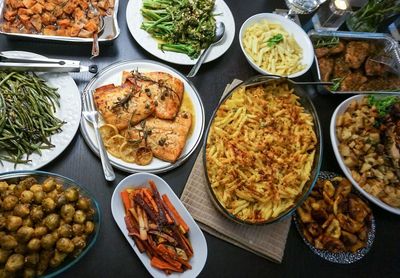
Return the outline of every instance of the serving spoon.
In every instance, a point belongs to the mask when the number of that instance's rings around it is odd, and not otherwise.
[[[202,64],[207,56],[212,46],[216,45],[217,44],[221,41],[224,36],[225,30],[225,26],[223,22],[217,22],[216,27],[216,35],[215,35],[213,43],[210,44],[201,54],[196,63],[188,74],[187,77],[194,77],[197,73]]]

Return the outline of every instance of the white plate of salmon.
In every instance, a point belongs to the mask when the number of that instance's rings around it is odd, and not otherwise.
[[[159,173],[168,171],[180,165],[194,152],[202,137],[205,123],[204,108],[200,97],[195,87],[181,74],[172,68],[157,62],[146,60],[132,60],[119,62],[106,67],[93,78],[84,89],[84,94],[91,108],[99,111],[100,117],[100,125],[111,125],[118,130],[118,135],[125,137],[115,146],[121,146],[125,143],[135,145],[136,151],[129,152],[124,148],[111,148],[113,140],[104,139],[111,164],[116,168],[129,172],[146,172]],[[92,124],[82,117],[81,124],[81,130],[84,138],[89,147],[98,155],[98,148]],[[118,150],[125,153],[121,156]],[[150,159],[146,154],[150,153]],[[142,153],[138,157],[137,153]]]

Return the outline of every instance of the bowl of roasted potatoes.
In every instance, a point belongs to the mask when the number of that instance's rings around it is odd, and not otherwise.
[[[256,76],[244,82],[232,90],[224,97],[215,111],[206,132],[204,159],[204,164],[210,197],[215,206],[223,215],[237,223],[255,225],[268,224],[282,219],[292,214],[296,207],[302,203],[314,185],[320,168],[322,150],[320,124],[315,109],[306,93],[299,87],[291,85],[287,80],[270,80],[264,76]]]
[[[321,172],[317,182],[309,196],[301,206],[297,208],[294,221],[298,230],[304,241],[314,253],[329,261],[337,263],[346,264],[352,263],[359,260],[364,257],[371,247],[375,236],[375,223],[372,212],[368,204],[353,187],[349,180],[335,173],[329,172]]]
[[[68,269],[81,259],[94,244],[98,235],[100,226],[100,212],[98,204],[91,194],[84,188],[68,178],[55,174],[39,171],[17,171],[0,175],[0,277],[37,277],[41,276],[52,277]]]
[[[400,191],[399,187],[400,175],[400,95],[379,93],[381,94],[357,95],[347,99],[338,106],[332,116],[330,127],[330,134],[332,146],[337,160],[344,174],[358,191],[366,198],[380,207],[392,213],[400,215]]]

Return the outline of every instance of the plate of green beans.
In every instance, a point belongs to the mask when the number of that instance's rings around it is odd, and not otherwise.
[[[78,129],[81,115],[81,102],[79,90],[74,81],[68,73],[43,73],[0,71],[0,173],[16,170],[35,170],[44,166],[56,158],[67,147],[74,137]],[[22,52],[20,54],[29,55],[36,59],[43,56],[32,53]],[[20,52],[12,51],[17,54]]]
[[[225,32],[224,37],[221,42],[213,46],[206,58],[204,62],[209,62],[218,58],[228,50],[233,41],[235,33],[235,24],[233,16],[227,4],[222,0],[195,0],[191,1],[183,0],[130,0],[127,5],[126,16],[127,24],[130,32],[139,45],[151,54],[162,60],[177,64],[186,65],[194,65],[202,51],[210,45],[214,40],[216,26],[216,22],[223,22],[225,25]]]

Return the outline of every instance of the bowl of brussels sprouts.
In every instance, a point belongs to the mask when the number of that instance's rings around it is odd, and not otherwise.
[[[97,202],[89,191],[74,181],[61,175],[40,171],[17,171],[0,174],[0,277],[16,276],[31,277],[43,276],[52,277],[68,269],[81,259],[95,243],[100,230],[100,210]]]

